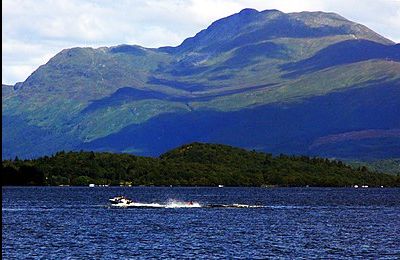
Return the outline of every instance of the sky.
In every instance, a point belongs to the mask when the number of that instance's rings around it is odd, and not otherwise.
[[[49,59],[63,49],[74,47],[92,47],[113,46],[121,44],[134,44],[146,47],[177,46],[186,38],[192,36],[218,19],[236,13],[245,8],[254,8],[260,11],[267,9],[277,9],[284,12],[317,11],[335,12],[350,20],[363,24],[380,34],[398,43],[400,42],[400,0],[245,0],[113,0],[2,0],[2,84],[13,84],[23,81],[41,65],[45,64]]]

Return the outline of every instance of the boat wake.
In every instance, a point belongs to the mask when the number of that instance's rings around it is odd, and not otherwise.
[[[135,202],[123,196],[119,196],[114,198],[110,199],[111,205],[112,207],[127,208],[260,208],[265,207],[260,205],[236,204],[207,204],[203,205],[197,202],[190,201],[190,202],[181,201],[172,199],[168,200],[165,204],[157,203],[147,203]]]
[[[256,205],[240,204],[210,204],[205,206],[205,207],[212,208],[262,208],[265,206],[260,205]]]
[[[158,203],[149,203],[135,202],[125,197],[121,196],[113,198],[111,200],[110,198],[111,206],[115,207],[128,208],[198,208],[203,207],[197,202],[186,202],[177,200],[173,200],[171,199],[167,201],[168,202],[164,204]]]
[[[198,208],[203,207],[197,202],[186,202],[170,199],[165,206],[165,208]]]

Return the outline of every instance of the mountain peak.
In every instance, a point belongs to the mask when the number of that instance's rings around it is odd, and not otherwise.
[[[229,51],[239,46],[254,44],[261,42],[273,40],[280,38],[309,38],[338,37],[347,38],[364,39],[386,44],[393,44],[391,41],[374,32],[366,27],[348,20],[335,13],[315,12],[284,13],[278,10],[265,10],[260,12],[254,9],[246,8],[237,13],[213,22],[207,29],[201,31],[193,37],[186,39],[180,46],[169,50],[181,54],[202,53],[207,55],[222,51]]]
[[[243,15],[250,15],[259,13],[259,11],[255,9],[249,8],[244,8],[246,9],[242,9],[238,14]]]

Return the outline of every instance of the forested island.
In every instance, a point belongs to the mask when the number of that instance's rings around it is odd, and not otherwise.
[[[394,187],[400,187],[400,177],[382,173],[372,172],[365,167],[353,168],[340,161],[303,156],[273,155],[268,153],[264,153],[218,144],[193,143],[176,148],[163,154],[158,158],[136,156],[129,154],[118,154],[102,152],[67,152],[61,151],[50,157],[47,156],[31,160],[22,160],[18,159],[2,161],[2,185],[52,185],[87,185],[91,184],[102,185],[197,186],[215,186],[220,185],[235,186],[303,186],[340,187],[358,185]]]

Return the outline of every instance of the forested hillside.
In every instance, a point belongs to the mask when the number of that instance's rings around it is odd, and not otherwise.
[[[231,186],[259,186],[268,185],[291,186],[351,186],[356,185],[383,186],[400,186],[400,177],[368,171],[365,167],[355,169],[340,162],[321,158],[312,158],[305,156],[291,156],[283,155],[275,156],[271,154],[245,150],[224,145],[196,143],[192,143],[172,150],[156,158],[136,156],[128,154],[121,154],[86,152],[59,152],[50,157],[45,156],[34,160],[8,160],[2,162],[2,185],[87,185],[91,183],[102,185],[153,185],[210,186],[222,185]]]

